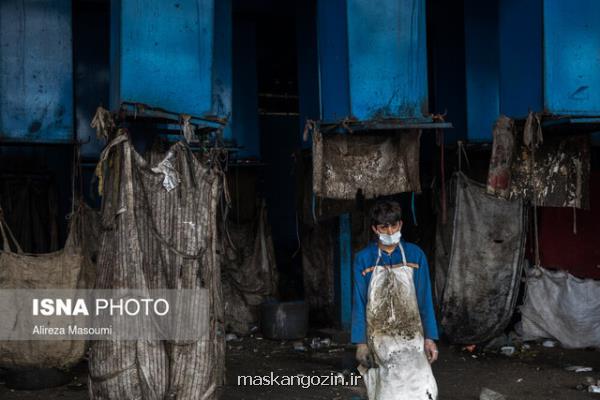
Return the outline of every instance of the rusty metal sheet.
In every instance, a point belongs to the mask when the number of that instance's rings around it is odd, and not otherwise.
[[[404,192],[420,192],[419,161],[421,130],[395,131],[384,134],[341,134],[323,135],[317,131],[313,138],[313,190],[317,196],[336,199],[354,199],[360,190],[366,199],[384,195],[389,195]]]

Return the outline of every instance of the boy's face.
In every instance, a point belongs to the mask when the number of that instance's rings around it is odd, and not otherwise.
[[[391,235],[397,232],[401,229],[402,225],[402,221],[400,220],[393,224],[384,224],[374,225],[373,224],[372,229],[375,234],[386,234]]]

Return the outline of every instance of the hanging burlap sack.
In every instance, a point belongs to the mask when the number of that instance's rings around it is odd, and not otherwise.
[[[24,253],[11,232],[0,209],[0,234],[2,238],[2,251],[0,251],[0,289],[69,289],[86,288],[94,279],[94,268],[84,248],[83,228],[90,229],[83,216],[87,206],[82,205],[73,213],[70,223],[70,231],[64,249],[55,252],[37,255]],[[0,367],[14,369],[37,367],[50,368],[66,368],[75,364],[81,360],[86,350],[86,342],[69,340],[19,340],[16,336],[14,340],[0,341]],[[4,320],[3,324],[15,327],[14,332],[19,331],[19,327],[33,326],[31,313],[25,310],[9,314],[11,321]],[[53,319],[49,316],[46,326],[53,327]]]

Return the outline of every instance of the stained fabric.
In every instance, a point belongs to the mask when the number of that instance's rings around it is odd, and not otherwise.
[[[566,137],[542,135],[541,122],[536,115],[530,114],[523,128],[513,128],[513,121],[504,116],[499,117],[494,130],[494,138],[488,178],[488,193],[511,199],[522,198],[530,201],[537,206],[589,208],[590,144],[589,137],[584,135]]]
[[[368,199],[380,196],[408,192],[420,192],[419,162],[421,130],[407,130],[385,134],[323,134],[316,130],[313,136],[313,191],[317,196],[336,199],[354,199],[359,191]]]
[[[575,136],[566,138],[547,138],[541,146],[536,150],[534,155],[526,148],[522,147],[513,166],[510,198],[522,197],[528,199],[538,206],[560,207],[589,208],[590,143],[588,136]],[[530,162],[535,156],[535,163]]]
[[[376,266],[378,261],[381,265],[390,266],[409,263],[415,267],[415,271],[412,275],[419,311],[425,337],[434,340],[438,340],[438,332],[435,313],[433,308],[432,293],[428,263],[425,254],[418,246],[401,238],[402,252],[398,246],[389,255],[384,252],[379,256],[379,248],[376,242],[372,242],[365,248],[356,254],[353,267],[353,278],[354,276],[351,339],[353,343],[365,343],[367,336],[367,315],[365,311],[369,295],[368,292],[373,272],[372,267]]]
[[[407,265],[407,256],[401,242],[398,247],[401,254],[401,261],[399,267],[391,268],[383,261],[380,249],[371,277],[368,290],[368,301],[366,307],[367,333],[367,343],[376,366],[367,370],[359,366],[370,399],[387,400],[405,399],[424,400],[437,400],[437,385],[430,366],[424,351],[424,334],[413,276],[418,270]]]
[[[278,287],[278,276],[272,237],[268,223],[266,202],[262,201],[258,209],[255,221],[244,224],[237,224],[231,221],[227,221],[227,230],[228,240],[224,240],[224,250],[221,262],[225,323],[225,328],[228,332],[232,332],[243,335],[248,334],[253,327],[258,326],[259,318],[259,305],[268,299],[277,297]]]
[[[316,196],[313,192],[313,183],[312,156],[308,150],[307,152],[295,152],[294,174],[296,179],[297,207],[298,216],[302,223],[306,225],[314,225],[345,213],[356,211],[356,202],[354,198],[350,200],[339,200]]]
[[[543,338],[550,338],[558,340],[564,348],[573,348],[600,347],[600,281],[589,279],[580,279],[573,276],[564,271],[552,271],[538,267],[529,271],[526,286],[526,293],[521,311],[522,317],[522,335],[524,340],[533,340]]]
[[[87,249],[91,246],[84,232],[94,223],[86,218],[87,206],[81,205],[71,217],[69,234],[63,249],[55,252],[35,255],[24,253],[13,235],[0,210],[0,240],[2,240],[2,251],[0,251],[0,289],[72,289],[92,287],[94,279],[94,267]],[[87,341],[58,340],[0,341],[0,366],[6,368],[67,368],[81,361],[87,348]],[[15,321],[8,320],[8,313],[3,314],[3,324],[10,326],[21,326],[21,329],[31,329],[34,323],[29,313],[19,311],[15,316]],[[47,322],[47,327],[53,327],[53,321],[50,317]],[[61,326],[66,322],[63,320],[54,326]]]
[[[148,162],[135,151],[126,133],[119,131],[119,135],[111,141],[102,153],[97,171],[101,174],[103,185],[102,212],[102,232],[96,284],[97,289],[180,289],[207,288],[210,294],[210,316],[209,339],[189,342],[140,340],[134,341],[96,341],[91,348],[89,364],[89,391],[91,399],[156,399],[173,398],[186,399],[216,399],[216,387],[223,381],[224,363],[223,313],[220,265],[218,254],[217,212],[222,186],[222,174],[210,157],[198,159],[183,142],[176,143],[164,152],[150,154]],[[168,159],[176,177],[165,184],[164,170],[152,170],[164,159]]]
[[[436,276],[437,286],[441,286],[441,324],[444,332],[455,343],[479,343],[493,338],[503,331],[509,322],[514,310],[523,264],[525,234],[524,209],[522,200],[507,201],[487,194],[484,186],[469,179],[460,172],[454,176],[455,182],[455,195],[452,236],[448,261],[448,266],[436,265],[436,274],[445,271],[445,279],[442,283]]]
[[[504,198],[508,197],[510,193],[511,175],[511,168],[515,154],[515,136],[513,131],[514,127],[513,120],[503,115],[501,115],[496,122],[493,131],[493,144],[488,177],[487,189],[488,193],[497,195]]]

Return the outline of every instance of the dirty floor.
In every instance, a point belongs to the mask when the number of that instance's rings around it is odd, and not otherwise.
[[[600,394],[587,393],[586,388],[588,382],[600,380],[600,350],[567,350],[560,348],[547,348],[533,343],[529,349],[519,351],[510,357],[490,352],[469,352],[460,348],[441,344],[440,349],[440,360],[434,364],[434,373],[438,382],[440,395],[438,400],[477,400],[483,386],[506,395],[506,399],[559,400],[600,399]],[[314,376],[336,376],[346,374],[346,382],[350,381],[355,363],[352,349],[334,345],[316,350],[311,350],[309,341],[305,341],[306,352],[294,350],[293,342],[276,342],[254,338],[228,342],[227,367],[227,385],[221,389],[221,400],[262,399],[366,399],[366,392],[362,385],[332,386],[323,385],[306,387]],[[85,383],[85,366],[81,366],[73,382],[62,387],[38,391],[13,391],[7,388],[4,379],[0,379],[0,400],[44,399],[79,400],[88,399]],[[238,376],[271,376],[271,372],[280,379],[281,386],[254,386],[238,384]],[[592,367],[592,372],[571,372],[564,369],[574,365]],[[296,385],[284,386],[286,379],[296,379]],[[326,378],[331,381],[338,378]]]

